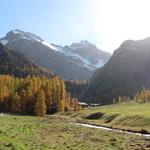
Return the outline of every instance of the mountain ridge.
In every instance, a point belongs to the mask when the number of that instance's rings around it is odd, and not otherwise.
[[[84,57],[80,54],[72,51],[72,50],[71,46],[61,46],[53,44],[49,44],[49,43],[41,39],[40,37],[33,34],[29,32],[25,32],[20,30],[13,30],[9,32],[8,32],[5,37],[0,39],[0,42],[4,45],[10,48],[12,48],[22,53],[27,57],[28,57],[41,67],[52,70],[58,75],[65,79],[77,79],[82,80],[89,79],[97,68],[102,66],[105,62],[109,59],[110,55],[106,53],[106,58],[107,60],[102,62],[99,59],[101,54],[99,54],[98,49],[96,49],[97,55],[93,56],[89,59],[89,56],[84,56]],[[90,45],[92,44],[88,42]],[[86,51],[88,50],[83,50]]]

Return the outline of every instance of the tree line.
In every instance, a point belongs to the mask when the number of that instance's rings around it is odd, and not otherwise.
[[[24,114],[32,114],[39,116],[43,116],[46,114],[53,113],[61,111],[63,112],[65,111],[74,110],[75,111],[80,110],[80,106],[77,100],[78,99],[73,98],[67,93],[64,81],[59,78],[55,76],[55,77],[49,79],[45,77],[41,77],[29,76],[25,78],[14,78],[13,76],[7,75],[0,75],[0,111],[2,112],[6,112]]]
[[[70,94],[74,97],[78,97],[76,98],[82,99],[84,96],[86,92],[88,85],[88,81],[84,80],[83,81],[75,80],[65,80],[66,88],[69,93],[72,93]]]
[[[119,96],[118,99],[113,99],[113,103],[115,104],[116,103],[128,103],[134,101],[139,103],[143,103],[150,102],[150,90],[148,89],[143,88],[143,89],[135,94],[132,98],[123,96]]]

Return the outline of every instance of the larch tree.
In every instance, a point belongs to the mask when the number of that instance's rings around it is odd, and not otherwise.
[[[26,97],[27,99],[26,93],[24,89],[22,89],[20,93],[20,98],[22,102],[21,105],[23,114],[24,113],[26,112]]]
[[[22,106],[20,97],[16,91],[15,93],[12,100],[12,111],[17,113],[21,113],[22,109]]]
[[[40,116],[45,116],[46,112],[46,101],[43,89],[41,89],[37,91],[36,97],[35,110],[34,108],[35,115]]]

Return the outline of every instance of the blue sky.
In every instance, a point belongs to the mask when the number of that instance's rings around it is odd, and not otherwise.
[[[20,29],[26,31],[32,32],[40,36],[47,41],[52,43],[65,45],[74,42],[82,40],[88,40],[92,42],[96,42],[95,38],[97,35],[92,30],[93,26],[92,17],[88,8],[87,1],[88,0],[1,0],[1,5],[0,14],[1,22],[0,35],[1,37],[5,35],[9,30],[16,29]]]
[[[20,29],[29,32],[35,33],[48,42],[51,43],[63,45],[70,44],[73,42],[78,42],[82,40],[87,40],[94,43],[100,48],[107,51],[112,52],[125,40],[130,39],[136,39],[134,40],[145,38],[150,35],[150,22],[149,18],[150,10],[149,8],[150,4],[150,0],[1,0],[0,19],[1,22],[0,27],[0,37],[2,37],[9,31],[15,29]]]

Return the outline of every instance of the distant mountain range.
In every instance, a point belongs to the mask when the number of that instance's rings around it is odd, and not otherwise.
[[[50,44],[43,40],[39,37],[31,33],[18,30],[13,30],[9,32],[8,32],[5,37],[0,39],[0,42],[7,47],[10,48],[14,49],[19,52],[26,56],[27,58],[31,60],[36,64],[41,67],[52,70],[53,72],[64,79],[72,79],[85,80],[90,78],[93,74],[96,69],[103,66],[109,59],[111,56],[110,54],[99,49],[93,44],[87,41],[82,41],[78,43],[73,43],[72,45],[68,46],[61,46],[53,44]]]
[[[27,58],[22,54],[12,49],[10,49],[1,44],[0,45],[0,74],[14,75],[16,77],[24,77],[29,75],[33,75],[42,77],[42,76],[46,77],[50,77],[54,76],[53,73],[45,69],[41,68],[35,64]]]
[[[126,41],[115,51],[113,55],[107,63],[101,68],[97,70],[92,78],[91,78],[86,97],[87,96],[92,100],[96,102],[100,102],[103,104],[108,104],[112,103],[113,98],[117,98],[119,96],[132,96],[138,91],[142,89],[142,87],[149,88],[150,88],[150,38],[145,38],[147,39],[135,41],[131,40]]]

